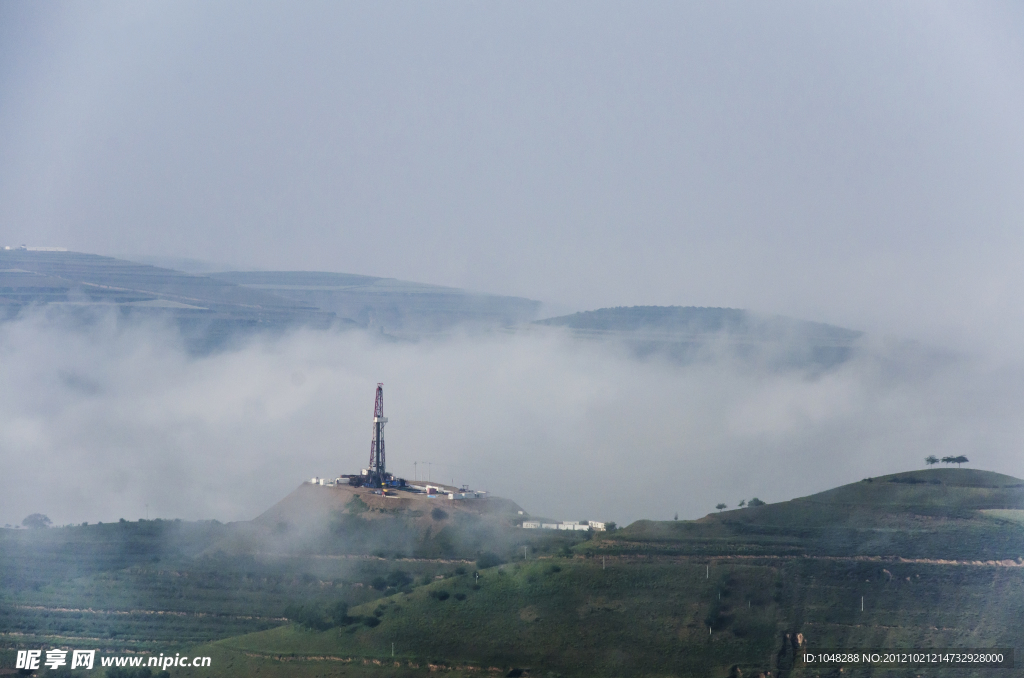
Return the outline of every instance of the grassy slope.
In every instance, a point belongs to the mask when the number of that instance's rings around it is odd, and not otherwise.
[[[612,534],[585,541],[543,531],[478,529],[469,515],[454,514],[436,521],[421,512],[409,517],[364,507],[333,528],[336,539],[381,529],[391,521],[418,526],[417,548],[429,552],[480,548],[479,538],[501,535],[506,557],[523,553],[517,539],[536,539],[530,553],[544,557],[482,570],[477,584],[473,567],[455,562],[313,554],[303,548],[271,558],[220,552],[232,525],[135,523],[30,532],[0,531],[1,625],[30,634],[6,639],[8,651],[27,642],[160,652],[234,633],[242,634],[190,650],[215,657],[212,670],[177,670],[175,675],[230,676],[425,675],[441,667],[456,675],[503,675],[512,667],[532,667],[532,675],[729,675],[734,666],[746,676],[770,669],[774,675],[816,675],[800,668],[792,672],[793,651],[782,652],[784,633],[803,633],[812,647],[1023,646],[1018,621],[1024,611],[1024,568],[988,560],[1019,558],[1024,550],[1024,483],[1008,476],[958,469],[939,469],[863,481],[791,502],[712,515],[698,521],[639,522]],[[319,633],[276,621],[288,602],[347,600],[354,623]],[[418,585],[376,592],[366,583],[399,568],[414,576]],[[133,614],[131,610],[164,610],[185,615]],[[92,607],[92,613],[54,610]]]
[[[583,670],[592,676],[596,667],[611,668],[622,674],[674,673],[684,666],[695,672],[719,662],[720,654],[754,665],[773,651],[778,604],[763,592],[771,591],[777,576],[774,568],[735,566],[720,569],[708,580],[703,566],[668,564],[603,567],[592,559],[547,559],[482,571],[478,586],[472,574],[457,576],[354,609],[352,614],[381,612],[381,624],[372,630],[360,624],[317,633],[293,626],[219,642],[220,649],[267,654],[390,658],[390,642],[395,642],[398,659],[424,665],[430,662],[455,666],[499,667],[503,673],[513,666],[533,667],[570,675]],[[726,587],[726,601],[750,598],[755,603],[736,625],[744,636],[731,632],[709,635],[704,620],[711,612],[719,589]],[[451,595],[444,601],[430,594],[442,589]]]
[[[34,530],[0,530],[0,634],[0,646],[49,642],[114,649],[166,650],[169,643],[174,648],[280,626],[287,606],[325,599],[356,605],[386,595],[372,586],[377,581],[400,573],[403,581],[427,582],[475,559],[481,550],[497,550],[506,556],[528,544],[533,552],[564,552],[583,538],[579,533],[538,534],[512,527],[519,508],[513,503],[496,498],[470,503],[383,500],[348,503],[358,491],[304,485],[254,522],[224,525],[214,522],[143,521]]]
[[[901,556],[907,558],[939,558],[959,560],[992,560],[1015,559],[1024,556],[1024,525],[999,511],[1024,509],[1024,482],[1001,474],[964,469],[936,469],[868,479],[818,494],[781,503],[713,514],[697,521],[660,522],[640,521],[589,547],[593,552],[624,555],[633,553],[675,555],[762,555]]]
[[[790,672],[793,650],[781,653],[783,633],[802,633],[813,648],[862,647],[1021,646],[1024,637],[1016,621],[1024,610],[1024,568],[995,564],[943,564],[926,560],[976,561],[1020,557],[1024,551],[1024,532],[1019,524],[992,511],[1020,510],[1024,503],[1020,480],[980,471],[939,469],[864,481],[791,502],[713,515],[699,521],[656,523],[644,520],[605,538],[578,545],[577,556],[516,563],[482,572],[478,590],[471,572],[352,609],[351,616],[380,614],[381,623],[373,629],[359,623],[318,633],[291,626],[221,641],[213,647],[226,661],[258,662],[272,673],[287,666],[289,675],[338,675],[376,667],[378,673],[425,673],[429,662],[455,667],[499,668],[530,667],[536,672],[568,675],[728,675],[735,665],[746,675],[762,670]],[[390,663],[390,643],[394,642],[400,667]],[[442,602],[430,592],[442,589],[452,594]],[[302,657],[336,657],[331,663]],[[813,675],[798,667],[792,675]]]

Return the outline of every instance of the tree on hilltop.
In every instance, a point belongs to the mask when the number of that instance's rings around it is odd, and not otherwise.
[[[939,463],[939,459],[935,456],[934,455],[930,455],[925,458],[925,460],[926,464],[930,466]]]
[[[746,505],[746,501],[745,500],[741,500],[738,505],[738,507],[742,508],[743,507]]]
[[[761,500],[754,496],[748,503],[748,507],[756,507],[765,505],[766,502]]]
[[[723,503],[718,503],[715,508],[721,511],[726,508],[727,508],[727,505]]]
[[[30,515],[23,519],[22,525],[27,528],[45,528],[50,526],[53,522],[46,516],[40,513],[36,513]]]
[[[941,461],[948,464],[957,464],[958,468],[962,463],[967,463],[970,461],[966,456],[960,455],[958,456],[949,456],[943,457]]]

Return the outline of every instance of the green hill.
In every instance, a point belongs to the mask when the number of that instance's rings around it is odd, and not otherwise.
[[[1000,474],[964,469],[938,469],[873,478],[788,502],[714,514],[697,521],[639,522],[607,535],[593,535],[567,554],[518,559],[497,567],[449,572],[444,578],[351,608],[335,627],[319,631],[295,625],[221,641],[203,649],[231,668],[218,675],[243,675],[259,667],[263,676],[343,675],[378,670],[390,675],[425,675],[434,667],[460,676],[528,669],[530,675],[589,676],[748,676],[770,671],[774,677],[824,675],[797,662],[796,648],[911,648],[1020,646],[1024,633],[1016,622],[1024,608],[1024,529],[1016,517],[1024,504],[1024,481]],[[872,668],[849,666],[842,675],[874,675]],[[927,675],[975,675],[971,671],[938,669]]]
[[[712,514],[700,520],[671,522],[638,521],[591,548],[607,553],[652,553],[700,555],[748,555],[765,554],[851,556],[901,556],[907,558],[967,560],[995,560],[1016,559],[1024,556],[1024,526],[1013,518],[1024,509],[1024,482],[1010,476],[969,469],[934,469],[872,478],[792,501]]]
[[[373,497],[358,490],[305,485],[252,522],[231,524],[156,521],[34,530],[0,530],[0,663],[20,648],[44,644],[146,653],[174,652],[214,657],[210,670],[175,669],[174,676],[421,676],[441,672],[454,676],[751,676],[888,675],[869,667],[847,666],[842,674],[801,666],[797,650],[969,647],[1021,647],[1024,636],[1018,621],[1024,610],[1024,480],[968,469],[935,469],[871,478],[791,501],[716,513],[694,521],[640,521],[609,534],[522,529],[515,504]],[[927,676],[995,675],[988,670],[928,669]],[[916,668],[893,675],[926,675]]]

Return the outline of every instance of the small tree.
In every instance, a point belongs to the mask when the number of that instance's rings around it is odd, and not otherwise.
[[[738,505],[738,507],[742,508],[743,507],[746,505],[746,501],[745,500],[741,500]]]
[[[678,521],[678,513],[675,513],[674,518],[674,520]]]
[[[487,569],[501,564],[502,560],[498,555],[492,552],[485,552],[480,554],[477,560],[477,565],[478,569]]]
[[[961,455],[952,458],[951,461],[952,463],[956,463],[959,468],[962,463],[968,463],[969,459],[965,456]]]
[[[933,455],[928,455],[925,459],[926,464],[930,466],[939,463],[939,459]]]
[[[27,528],[31,528],[35,529],[40,528],[47,528],[52,524],[51,520],[45,515],[38,513],[30,515],[23,519],[22,525]]]
[[[748,503],[748,507],[756,507],[765,505],[766,502],[761,500],[754,496]]]
[[[718,503],[715,508],[721,511],[726,508],[727,508],[727,505],[723,503]]]

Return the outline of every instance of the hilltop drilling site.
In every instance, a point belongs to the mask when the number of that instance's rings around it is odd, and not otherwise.
[[[377,383],[374,405],[371,447],[368,465],[356,473],[342,473],[333,478],[314,476],[304,484],[328,490],[341,491],[335,503],[341,505],[349,501],[352,495],[358,496],[366,505],[383,508],[382,500],[386,500],[389,508],[414,508],[420,502],[436,500],[447,500],[453,502],[472,500],[488,504],[488,492],[472,489],[467,485],[457,486],[428,481],[410,480],[399,477],[387,470],[385,445],[383,430],[389,419],[384,414],[383,383]],[[518,509],[517,514],[525,517],[518,526],[525,529],[549,529],[575,531],[606,531],[606,523],[599,521],[565,521],[555,522],[526,520],[526,512]]]

